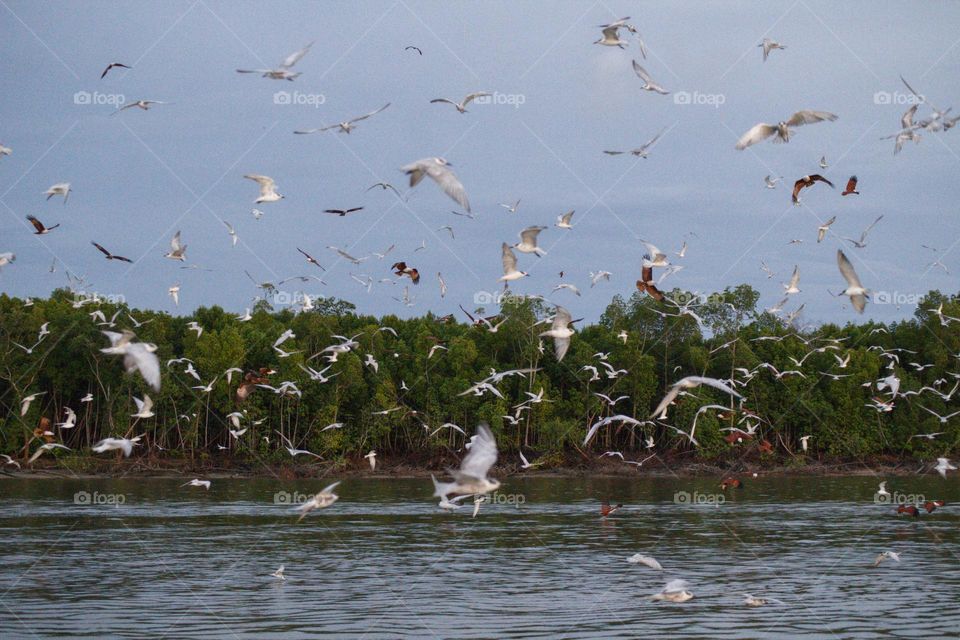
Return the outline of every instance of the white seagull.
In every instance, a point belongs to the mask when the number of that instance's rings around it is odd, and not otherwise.
[[[400,168],[410,177],[410,188],[414,187],[422,180],[424,176],[428,176],[435,181],[442,191],[455,201],[469,213],[471,210],[464,187],[455,174],[447,167],[452,166],[443,158],[439,157],[423,158]]]

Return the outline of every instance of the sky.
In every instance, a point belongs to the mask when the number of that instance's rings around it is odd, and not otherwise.
[[[759,290],[764,308],[778,301],[795,265],[800,265],[800,291],[784,306],[788,312],[803,304],[805,322],[889,321],[911,317],[922,295],[932,289],[956,294],[960,259],[960,131],[928,133],[895,156],[889,135],[898,131],[901,114],[914,102],[899,75],[938,108],[960,101],[960,3],[933,3],[920,12],[886,2],[551,2],[540,11],[512,2],[456,3],[397,1],[336,3],[183,1],[102,3],[0,1],[0,142],[13,151],[0,159],[0,252],[15,252],[16,262],[0,270],[0,292],[39,297],[68,284],[65,271],[84,276],[87,290],[135,305],[182,314],[213,303],[240,314],[260,292],[243,271],[260,282],[317,274],[327,283],[291,281],[279,286],[288,298],[299,291],[350,300],[364,313],[408,316],[471,309],[501,287],[501,242],[515,243],[522,228],[541,224],[544,258],[519,254],[519,268],[531,274],[511,287],[517,294],[540,294],[590,320],[597,319],[614,295],[634,292],[646,239],[671,254],[688,244],[682,267],[663,284],[705,294],[745,282]],[[428,179],[410,190],[400,166],[431,155],[446,158],[466,189],[476,218],[454,216],[457,206]],[[789,144],[762,143],[739,152],[733,146],[740,135],[759,121],[775,123],[802,108],[830,111],[838,120],[796,128]],[[875,299],[859,317],[843,297],[835,250],[842,246]],[[312,41],[292,83],[236,73],[237,68],[269,68]],[[627,15],[648,48],[643,60],[635,37],[622,30],[627,48],[597,46],[601,25]],[[358,124],[352,133],[293,134],[294,130],[329,125],[389,104],[390,108]],[[817,184],[793,207],[786,184],[815,171],[834,181],[836,190]],[[284,200],[254,206],[258,185],[242,177],[249,172],[272,176]],[[489,104],[472,104],[464,114],[429,99],[495,91]],[[421,272],[420,285],[380,283],[400,259]],[[644,92],[630,64],[636,58],[671,95]],[[326,248],[330,244],[361,257],[396,246],[387,257],[351,265]],[[647,159],[602,152],[635,148],[665,129]],[[185,264],[163,258],[177,229],[188,247]],[[114,115],[116,105],[140,99],[166,101],[147,111],[133,108]],[[61,227],[44,236],[33,235],[27,214]],[[786,45],[764,62],[758,44],[766,36]],[[847,242],[882,214],[863,250]],[[135,263],[109,262],[89,243],[94,240]],[[68,202],[42,192],[59,181],[72,183]],[[838,217],[824,243],[816,243],[816,226],[832,216]],[[572,231],[554,228],[558,214],[575,209]],[[839,196],[851,174],[858,175],[860,196]],[[404,197],[367,187],[378,181],[394,183]],[[589,271],[612,271],[610,281],[590,286]],[[324,208],[365,208],[346,218],[333,217]],[[305,262],[297,246],[317,257],[327,272]],[[99,78],[110,61],[133,66]],[[786,178],[775,190],[763,187],[767,174]],[[552,288],[560,282],[574,283],[583,295]],[[370,293],[349,274],[375,279]],[[240,241],[233,247],[223,220],[234,226]],[[180,284],[179,308],[166,292]],[[408,285],[412,307],[397,300]],[[450,289],[441,299],[437,272]],[[498,205],[521,200],[515,213]],[[761,260],[777,275],[767,278]]]

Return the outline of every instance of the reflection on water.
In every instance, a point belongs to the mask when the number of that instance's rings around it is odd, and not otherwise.
[[[960,506],[956,477],[890,478],[888,490],[946,500],[948,506],[918,520],[893,515],[893,506],[875,504],[876,478],[749,478],[744,488],[717,498],[716,479],[508,478],[497,500],[471,519],[472,501],[453,514],[437,510],[430,479],[347,479],[338,489],[340,502],[297,523],[289,503],[326,485],[325,481],[215,480],[210,490],[179,486],[183,480],[0,480],[0,620],[4,638],[73,637],[278,638],[282,637],[445,638],[615,637],[728,638],[818,637],[828,638],[941,637],[960,633]],[[648,600],[671,578],[686,578],[696,598],[681,605]],[[663,573],[625,562],[636,551],[654,556],[664,567]],[[742,605],[743,593],[782,599],[786,604],[751,608]],[[600,498],[626,504],[614,517],[603,521],[597,513]],[[872,567],[875,556],[884,549],[902,552],[903,562]],[[286,582],[269,577],[280,564],[286,565]]]

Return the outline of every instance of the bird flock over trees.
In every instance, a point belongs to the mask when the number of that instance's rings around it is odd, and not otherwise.
[[[541,233],[577,234],[573,209],[557,215],[556,224],[525,226],[515,242],[501,242],[500,312],[461,308],[466,324],[453,315],[410,318],[359,316],[348,302],[304,295],[294,308],[274,313],[265,297],[287,282],[264,282],[245,272],[262,295],[239,315],[214,306],[183,317],[131,309],[123,303],[83,295],[85,280],[70,273],[71,291],[55,291],[48,300],[0,298],[3,398],[9,414],[3,425],[4,468],[54,461],[79,449],[126,458],[206,452],[228,456],[290,456],[331,474],[361,459],[375,473],[379,451],[399,455],[423,451],[462,458],[447,480],[432,479],[440,508],[451,512],[473,497],[475,516],[485,498],[502,484],[489,476],[503,448],[515,459],[502,467],[521,473],[547,463],[550,452],[565,451],[639,467],[683,451],[764,463],[781,456],[858,455],[892,451],[914,454],[922,463],[916,471],[946,475],[956,469],[947,456],[960,439],[954,420],[960,377],[960,300],[932,294],[909,322],[805,328],[797,323],[802,306],[781,318],[786,301],[801,292],[801,265],[795,265],[780,302],[768,309],[756,309],[757,293],[745,285],[708,296],[665,287],[664,281],[680,270],[689,245],[668,252],[643,239],[635,291],[629,301],[617,295],[597,325],[578,328],[578,285],[562,280],[547,293],[565,296],[569,303],[548,302],[547,294],[519,295],[510,291],[547,252],[540,244]],[[349,274],[367,292],[382,282],[403,283],[399,304],[413,306],[416,288],[437,285],[443,299],[455,288],[442,274],[420,273],[416,255],[425,245],[383,264],[381,276]],[[399,167],[412,191],[427,180],[459,207],[456,216],[476,218],[463,183],[449,160],[431,155]],[[775,123],[757,122],[735,142],[740,152],[767,140],[786,145],[802,126],[803,137],[824,129],[839,116],[826,111],[802,109]],[[900,153],[905,143],[950,130],[959,120],[902,82],[918,101],[902,116],[893,153]],[[388,102],[374,111],[291,133],[359,136],[375,122],[401,110]],[[858,314],[863,314],[871,295],[844,249],[836,249],[839,290]],[[236,180],[238,192],[247,184],[253,204],[268,210],[284,199],[282,178],[246,172]],[[626,50],[634,45],[646,65],[648,48],[628,17],[602,26],[598,45]],[[311,50],[312,42],[284,58],[275,68],[236,69],[269,80],[296,82],[304,72],[293,70]],[[801,196],[836,188],[823,174],[813,173],[795,179],[790,202],[801,207]],[[669,93],[639,61],[631,58],[632,81],[654,101]],[[485,89],[457,98],[423,99],[469,118],[470,107],[493,95]],[[338,480],[297,506],[300,519],[336,503]],[[120,117],[148,117],[151,108],[176,109],[177,103],[140,99],[118,106]],[[364,256],[329,244],[326,249],[352,265],[382,262],[396,246]],[[649,159],[656,145],[668,144],[664,127],[641,146],[601,152]],[[290,278],[323,283],[322,254],[297,246],[312,275]],[[680,603],[693,597],[683,581],[671,581],[653,599]],[[106,260],[130,263],[132,237],[123,248],[90,243]],[[344,202],[323,210],[332,220],[365,215],[362,203]],[[189,245],[177,229],[163,258],[185,264]],[[29,215],[35,236],[63,232],[72,223],[39,219]],[[9,278],[26,277],[16,270],[14,247],[0,247],[0,273]],[[58,181],[42,194],[68,208],[71,183]],[[840,195],[869,198],[870,187],[851,175]],[[791,54],[786,45],[764,38],[761,59]],[[396,185],[379,182],[359,190],[405,198]],[[120,61],[105,67],[99,79],[138,71]],[[861,251],[880,216],[856,238],[838,238]],[[792,398],[808,396],[811,416],[799,415]],[[818,244],[830,234],[836,215],[816,228]],[[590,271],[590,288],[603,284],[613,273]],[[638,554],[629,561],[660,570],[657,560]],[[430,51],[410,45],[402,53],[428,59]],[[178,307],[182,285],[178,281],[166,291]],[[0,167],[12,160],[13,149],[0,145]],[[196,478],[184,486],[210,490],[210,481]],[[767,175],[764,186],[775,191],[783,178]],[[523,200],[497,204],[514,215]],[[900,561],[896,552],[884,552],[875,562]],[[746,594],[745,604],[756,607],[768,601]],[[238,242],[234,226],[222,220],[234,246]],[[495,246],[475,251],[493,262]],[[916,433],[918,426],[934,424],[941,430]],[[451,239],[467,233],[446,224]],[[603,518],[618,509],[605,505]]]

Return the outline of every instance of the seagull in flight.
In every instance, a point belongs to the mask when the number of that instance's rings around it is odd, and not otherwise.
[[[330,506],[338,500],[339,496],[333,493],[333,490],[340,484],[340,480],[324,488],[301,505],[295,508],[302,513],[296,522],[300,522],[307,514],[316,509],[322,509]]]
[[[783,143],[789,142],[791,134],[790,128],[824,121],[833,121],[837,120],[837,115],[824,111],[802,110],[795,113],[789,118],[776,124],[758,123],[741,136],[735,146],[737,150],[742,150],[775,135],[774,142]]]
[[[260,73],[262,77],[279,80],[285,80],[292,81],[302,74],[299,72],[293,73],[289,70],[308,53],[313,43],[313,41],[299,50],[287,56],[279,65],[277,69],[237,69],[237,73]]]
[[[259,196],[253,203],[258,204],[268,202],[275,202],[285,197],[276,192],[276,185],[274,180],[267,176],[256,174],[247,174],[242,177],[258,182],[260,190]]]
[[[666,90],[661,86],[655,82],[646,70],[633,59],[632,64],[633,68],[636,74],[644,83],[641,89],[644,90],[658,93],[662,95],[668,95],[670,92]]]
[[[363,115],[332,125],[324,127],[305,130],[297,130],[293,132],[296,134],[310,134],[320,132],[324,132],[333,129],[339,129],[340,132],[348,134],[354,129],[354,123],[359,122],[379,113],[389,107],[391,103],[387,103],[383,107]]]
[[[141,99],[123,105],[109,115],[114,115],[123,111],[135,107],[147,111],[154,105],[170,104],[168,102],[152,100]]]
[[[667,408],[682,391],[692,389],[702,385],[709,386],[724,392],[742,401],[743,396],[723,382],[717,379],[701,376],[688,376],[674,383],[650,417],[660,416],[662,420]]]
[[[858,313],[863,313],[867,299],[868,290],[864,288],[859,279],[852,264],[842,251],[838,249],[837,254],[837,260],[839,269],[847,284],[846,289],[837,295],[845,295],[849,296],[852,304]]]
[[[602,32],[601,38],[593,43],[605,46],[615,46],[621,49],[625,48],[628,43],[619,37],[619,29],[623,28],[633,33],[637,33],[636,28],[626,22],[630,19],[629,16],[605,25],[600,25]],[[646,54],[643,46],[641,42],[641,53],[645,59]]]
[[[620,155],[625,153],[629,153],[635,156],[643,158],[647,158],[649,154],[649,149],[656,143],[666,130],[665,127],[651,139],[640,147],[625,151],[605,150],[604,153],[610,155]]]
[[[843,239],[849,242],[856,248],[861,249],[866,248],[866,237],[872,229],[885,215],[882,214],[862,232],[859,240],[848,238]]]
[[[389,189],[393,191],[397,196],[397,197],[401,197],[398,191],[392,184],[385,182],[377,182],[365,190],[369,191],[377,187],[381,187],[381,190],[385,190]]]
[[[63,196],[63,203],[66,203],[71,191],[71,183],[57,183],[48,188],[43,194],[47,196],[46,200],[50,200],[54,196]]]
[[[761,43],[756,46],[762,47],[763,51],[763,61],[766,62],[770,53],[775,50],[780,49],[785,49],[786,47],[775,41],[769,38],[764,38]]]
[[[410,176],[410,188],[415,187],[426,175],[435,181],[442,191],[455,201],[469,213],[471,210],[464,187],[454,172],[449,169],[451,165],[446,159],[439,157],[432,157],[418,160],[402,167],[401,170]]]
[[[452,105],[456,108],[458,112],[462,114],[467,112],[466,106],[472,101],[480,97],[484,97],[492,95],[490,92],[484,91],[480,91],[467,94],[460,103],[453,100],[445,98],[438,98],[430,100],[430,103],[444,103]]]

